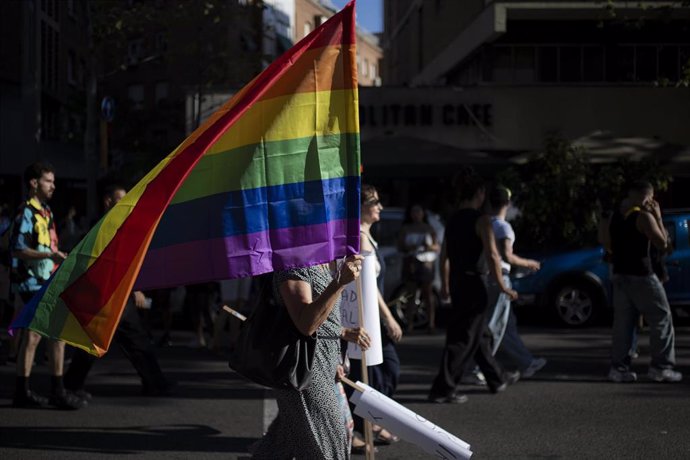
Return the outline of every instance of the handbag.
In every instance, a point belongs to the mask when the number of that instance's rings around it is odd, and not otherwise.
[[[237,339],[231,344],[229,358],[229,367],[246,378],[263,386],[280,389],[304,390],[310,383],[317,341],[317,336],[306,336],[298,331],[285,307],[271,301],[270,289],[265,286],[270,286],[271,277],[263,280],[264,285],[252,313],[241,325]]]

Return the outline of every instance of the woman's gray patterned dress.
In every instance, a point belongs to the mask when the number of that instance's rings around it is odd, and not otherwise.
[[[340,301],[338,300],[327,319],[319,328],[317,332],[318,337],[311,383],[305,390],[275,390],[279,413],[264,436],[253,448],[253,458],[262,459],[332,459],[337,460],[349,458],[349,449],[346,430],[334,387],[336,368],[339,363],[340,344],[339,337],[341,328],[340,317]],[[312,295],[315,300],[332,281],[332,277],[326,266],[313,267],[277,272],[274,276],[274,294],[279,303],[283,305],[279,292],[279,285],[287,280],[299,280],[307,282],[312,287]]]

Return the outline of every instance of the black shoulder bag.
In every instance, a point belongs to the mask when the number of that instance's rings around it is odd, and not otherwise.
[[[242,324],[236,341],[230,346],[229,366],[236,372],[254,382],[271,388],[304,390],[310,382],[317,341],[316,336],[305,336],[298,331],[285,307],[271,301],[271,276],[265,276],[258,300],[250,316]]]

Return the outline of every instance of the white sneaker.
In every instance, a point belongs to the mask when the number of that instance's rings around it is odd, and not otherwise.
[[[485,377],[482,372],[476,369],[471,372],[463,376],[460,383],[467,385],[471,385],[484,386],[486,385],[486,381]]]
[[[531,377],[545,366],[547,362],[547,360],[543,358],[534,358],[531,362],[527,369],[524,370],[521,374],[523,378],[527,378]]]
[[[636,373],[628,370],[622,369],[611,368],[608,375],[608,379],[613,382],[618,383],[629,383],[634,382],[638,379]]]
[[[650,367],[648,373],[648,377],[652,380],[658,382],[672,382],[670,383],[680,382],[682,379],[682,373],[669,368],[665,369],[659,369],[654,367]]]

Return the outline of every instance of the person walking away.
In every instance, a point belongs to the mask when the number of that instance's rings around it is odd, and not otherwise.
[[[55,191],[55,175],[52,166],[47,163],[35,162],[28,166],[24,173],[24,182],[28,189],[28,199],[19,207],[10,236],[10,247],[12,259],[12,270],[11,277],[13,288],[25,305],[40,290],[67,255],[58,249],[58,238],[53,214],[48,204]],[[63,374],[65,343],[47,338],[52,386],[51,397],[46,398],[32,391],[29,382],[35,355],[41,336],[37,333],[28,329],[23,331],[19,352],[17,358],[17,374],[13,406],[21,408],[28,407],[41,407],[49,404],[59,409],[72,410],[87,406],[85,401],[66,391],[63,381]]]
[[[485,255],[492,276],[496,279],[501,291],[507,294],[512,301],[517,297],[517,293],[502,282],[501,259],[497,249],[489,215],[482,215],[480,210],[485,200],[485,188],[482,179],[470,168],[465,168],[456,175],[455,180],[459,198],[459,209],[449,220],[441,253],[442,285],[443,297],[451,296],[452,310],[447,329],[446,342],[439,371],[434,381],[428,397],[431,402],[461,403],[467,400],[466,396],[456,395],[456,388],[473,358],[485,376],[489,390],[493,393],[504,391],[508,385],[516,382],[520,376],[519,371],[505,373],[491,353],[490,334],[487,327],[489,311],[487,293],[479,267],[481,255]]]
[[[663,224],[661,210],[654,198],[654,188],[649,182],[637,181],[629,185],[628,194],[612,217],[609,229],[612,254],[614,319],[612,339],[611,367],[607,378],[614,382],[633,382],[637,380],[637,374],[631,370],[631,350],[635,326],[640,312],[649,325],[651,361],[648,373],[650,380],[661,382],[678,382],[682,380],[682,374],[674,369],[675,357],[674,328],[669,304],[662,284],[654,273],[650,253],[650,243],[665,252],[668,247],[668,236]]]
[[[133,291],[129,298],[113,338],[113,342],[120,346],[124,354],[131,362],[141,379],[142,383],[142,394],[149,396],[160,396],[170,394],[172,384],[164,377],[155,354],[152,349],[148,336],[141,322],[138,309],[146,309],[147,299],[142,291]],[[78,396],[86,400],[90,400],[92,396],[84,387],[91,368],[98,358],[80,349],[76,349],[69,367],[65,375],[65,387]],[[124,187],[115,185],[107,188],[103,197],[104,211],[108,211],[118,203],[126,194]]]
[[[501,291],[498,282],[487,276],[487,286],[490,309],[493,305],[493,312],[488,325],[493,337],[492,351],[502,364],[518,369],[523,377],[530,377],[546,365],[546,360],[542,358],[535,358],[525,345],[518,332],[516,319],[511,307],[511,300],[508,295]],[[511,204],[511,193],[509,189],[498,184],[491,191],[489,195],[489,201],[492,211],[491,221],[498,249],[501,256],[502,280],[505,286],[511,287],[510,272],[513,266],[522,267],[532,271],[538,271],[541,265],[538,261],[521,257],[514,253],[515,233],[511,225],[506,219],[507,212]]]

